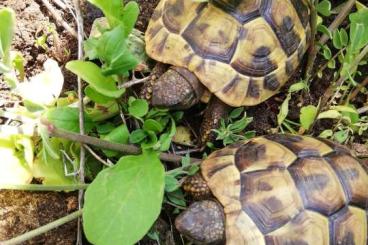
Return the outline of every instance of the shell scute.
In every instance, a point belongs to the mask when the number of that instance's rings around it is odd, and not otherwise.
[[[242,185],[240,197],[240,201],[244,212],[248,214],[255,222],[262,233],[266,234],[276,229],[290,221],[295,216],[304,209],[302,201],[292,179],[287,170],[283,169],[272,169],[274,170],[257,171],[249,173],[245,173],[241,174],[241,181]]]
[[[307,157],[298,159],[294,164],[289,167],[289,170],[296,184],[303,199],[304,204],[306,208],[316,211],[327,216],[332,214],[344,206],[346,202],[345,194],[339,180],[331,166],[322,158],[318,157]]]

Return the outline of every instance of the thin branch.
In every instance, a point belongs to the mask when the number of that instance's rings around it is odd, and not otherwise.
[[[67,8],[66,6],[62,1],[58,0],[52,0],[54,3],[55,4],[59,7],[64,10]]]
[[[54,18],[56,20],[57,24],[61,25],[63,28],[73,36],[77,38],[77,34],[73,28],[68,25],[54,8],[48,1],[49,0],[42,0],[43,3],[48,10]]]
[[[110,167],[114,165],[112,164],[111,164],[104,160],[87,145],[84,145],[85,148],[89,151],[92,156],[104,165],[107,165],[105,166]]]
[[[146,81],[151,77],[149,76],[146,77],[141,79],[134,79],[125,83],[124,83],[120,86],[118,87],[121,88],[128,88],[137,84],[138,84],[142,83]]]
[[[329,36],[325,34],[324,33],[318,42],[319,45],[315,45],[310,49],[310,53],[308,58],[308,62],[306,72],[306,77],[309,79],[311,76],[312,71],[314,62],[318,53],[320,50],[321,46],[325,44],[329,39]],[[336,30],[341,24],[345,19],[350,12],[354,5],[356,1],[357,0],[349,0],[344,6],[341,11],[330,25],[328,28],[330,32],[332,32]]]
[[[326,105],[328,101],[328,104],[332,103],[332,102],[335,98],[337,93],[334,94],[334,88],[337,87],[337,88],[341,86],[346,80],[346,78],[342,76],[339,76],[341,77],[337,80],[336,84],[331,84],[326,90],[321,102],[321,107],[319,108],[323,109]],[[351,67],[350,70],[355,71],[363,58],[368,55],[368,45],[366,45],[356,58],[355,58],[350,67]]]
[[[350,101],[354,100],[357,95],[361,89],[367,86],[368,84],[368,77],[366,77],[354,90],[350,95],[349,98]]]
[[[48,125],[49,135],[53,137],[58,137],[86,144],[95,146],[99,148],[111,150],[121,152],[125,154],[137,155],[141,153],[141,149],[134,145],[124,144],[120,144],[85,135],[81,135],[76,133],[70,132],[56,128],[52,125]],[[180,163],[183,157],[175,154],[165,153],[161,153],[159,158],[163,161],[176,163]],[[193,163],[202,161],[201,159],[191,158],[191,162]]]
[[[82,14],[80,8],[80,0],[73,0],[73,4],[75,12],[78,34],[78,60],[83,60],[83,48],[84,34],[83,21]],[[83,92],[82,79],[78,76],[77,80],[78,86],[78,98],[79,118],[80,134],[83,135],[85,134],[84,123],[84,113]],[[79,177],[80,183],[84,183],[85,179],[85,149],[82,143],[80,149],[80,156]],[[81,220],[82,219],[78,218],[77,226],[78,230],[77,235],[77,244],[81,245],[83,244],[82,239],[82,229]],[[83,201],[84,191],[80,189],[78,197],[78,205],[80,211],[83,205]]]
[[[40,235],[60,226],[69,222],[81,216],[82,214],[82,210],[78,210],[70,214],[38,228],[25,233],[9,240],[3,241],[0,242],[1,245],[13,245],[20,244],[35,237]]]

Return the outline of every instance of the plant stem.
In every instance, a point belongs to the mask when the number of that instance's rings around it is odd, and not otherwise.
[[[0,242],[1,245],[14,245],[19,244],[35,237],[60,226],[73,220],[81,216],[82,214],[82,210],[78,210],[66,216],[56,220],[52,222],[35,229],[16,237],[9,240]]]
[[[53,125],[48,125],[49,135],[53,137],[58,137],[86,144],[95,146],[99,148],[111,150],[121,152],[127,154],[137,155],[141,153],[141,149],[135,145],[123,144],[114,143],[109,141],[104,140],[94,137],[79,134],[55,128]],[[161,153],[159,158],[163,161],[176,163],[180,163],[182,159],[182,156],[174,154],[166,153]],[[192,163],[201,161],[201,159],[191,158]]]
[[[73,191],[83,189],[87,189],[88,185],[89,184],[85,184],[65,185],[51,185],[31,184],[20,185],[14,184],[0,184],[0,190],[3,189],[15,190],[34,191]]]
[[[319,51],[321,46],[325,44],[329,39],[329,36],[325,34],[324,33],[318,42],[319,46],[314,45],[314,47],[311,47],[310,53],[309,55],[308,62],[306,70],[306,77],[309,79],[311,76],[312,71],[314,62]],[[344,20],[346,17],[350,12],[356,1],[357,0],[349,0],[344,6],[341,11],[327,29],[331,32],[335,31],[338,27]]]

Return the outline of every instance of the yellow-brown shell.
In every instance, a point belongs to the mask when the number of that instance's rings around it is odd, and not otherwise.
[[[161,0],[152,17],[145,36],[147,54],[158,61],[180,67],[184,67],[195,73],[198,78],[210,91],[227,104],[232,106],[255,105],[267,99],[276,93],[296,69],[308,46],[310,35],[309,10],[307,0],[238,0],[235,9],[229,10],[223,0],[212,0],[208,3],[201,3],[190,0]]]
[[[345,148],[326,140],[298,136],[284,135],[269,135],[236,144],[215,152],[208,157],[201,165],[202,174],[214,195],[224,207],[226,218],[226,245],[297,244],[326,245],[333,244],[348,245],[346,244],[367,245],[367,231],[368,176],[367,169]]]

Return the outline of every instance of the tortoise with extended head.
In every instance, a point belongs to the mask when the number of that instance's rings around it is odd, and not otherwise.
[[[161,0],[158,5],[150,21],[145,36],[147,55],[160,62],[173,66],[157,80],[153,82],[152,87],[143,91],[148,92],[147,98],[152,99],[152,104],[172,108],[187,108],[198,102],[206,88],[223,102],[232,107],[257,105],[275,94],[294,72],[307,49],[311,36],[309,0],[210,0],[204,3],[188,0]]]
[[[211,191],[215,199],[210,199],[194,203],[176,219],[176,226],[179,231],[193,240],[200,243],[214,243],[226,240],[226,244],[246,245],[278,244],[323,245],[336,244],[347,245],[367,245],[367,223],[368,179],[367,169],[344,147],[327,140],[308,137],[285,135],[268,135],[235,144],[212,153],[201,165],[201,174],[187,180],[183,188],[189,191],[194,192],[195,196],[206,195]]]

